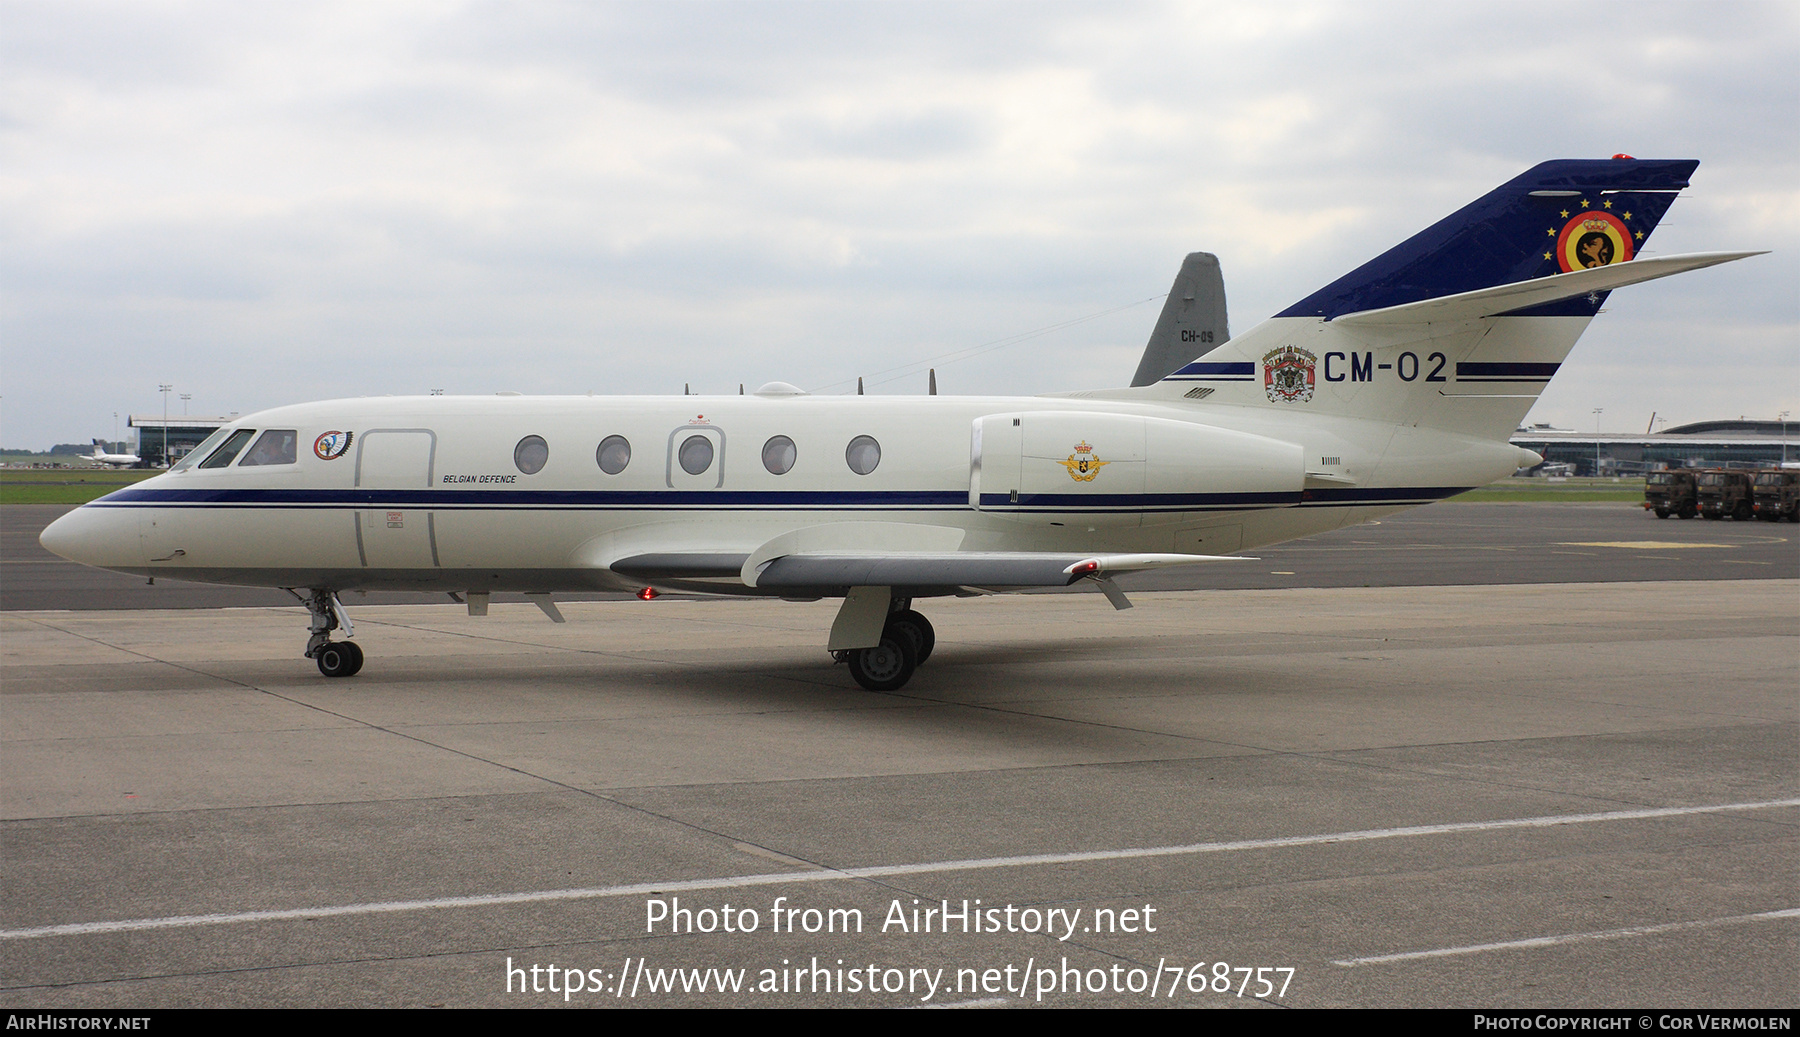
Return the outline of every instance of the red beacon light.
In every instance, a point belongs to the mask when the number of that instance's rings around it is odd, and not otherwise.
[[[1617,153],[1612,156],[1613,160],[1632,160],[1634,157],[1630,155],[1622,153]]]
[[[636,597],[645,601],[649,601],[659,596],[653,587],[647,586],[636,592]]]

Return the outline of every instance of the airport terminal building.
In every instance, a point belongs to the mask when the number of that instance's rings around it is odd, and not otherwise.
[[[136,431],[138,454],[147,466],[158,467],[178,461],[218,429],[237,419],[238,415],[217,417],[145,415],[131,414],[128,418],[129,427]]]
[[[1770,468],[1800,457],[1800,443],[1790,444],[1792,421],[1743,419],[1695,422],[1644,435],[1597,434],[1537,425],[1522,427],[1510,438],[1511,444],[1536,451],[1544,457],[1546,465],[1572,465],[1577,475],[1626,475],[1667,468],[1692,467]]]

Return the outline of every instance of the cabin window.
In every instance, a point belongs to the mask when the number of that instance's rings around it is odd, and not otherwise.
[[[605,438],[599,445],[596,455],[598,466],[607,475],[617,475],[624,471],[630,462],[631,454],[631,447],[625,436],[613,435]]]
[[[297,430],[272,429],[264,432],[239,463],[240,467],[295,464],[297,460]]]
[[[515,465],[523,474],[534,475],[541,471],[547,463],[548,449],[546,441],[540,436],[533,435],[522,438],[515,448],[514,457]]]
[[[241,429],[232,434],[222,445],[202,462],[199,467],[209,469],[226,467],[234,460],[255,433],[255,430]]]
[[[773,475],[783,475],[791,470],[797,458],[797,449],[793,439],[783,435],[778,435],[769,439],[765,444],[762,451],[762,458],[765,468]]]
[[[873,437],[862,435],[853,439],[849,444],[846,451],[846,461],[851,470],[859,475],[867,475],[873,472],[879,464],[881,456],[881,449],[878,442]]]
[[[714,447],[710,439],[703,435],[692,435],[681,444],[678,453],[678,459],[682,469],[690,475],[699,475],[710,469],[714,456]]]

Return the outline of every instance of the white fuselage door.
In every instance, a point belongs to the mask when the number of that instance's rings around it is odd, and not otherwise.
[[[717,489],[723,486],[726,440],[723,430],[713,425],[692,423],[675,429],[669,436],[666,463],[666,483],[671,490],[708,490]]]
[[[985,416],[975,420],[972,432],[970,504],[983,511],[1011,512],[1017,510],[1020,485],[1022,430],[1022,414],[1000,414]]]
[[[367,506],[355,512],[358,549],[364,566],[371,569],[424,569],[438,566],[433,513],[422,498],[430,492],[435,458],[436,433],[426,429],[379,429],[366,432],[357,441],[356,488],[367,493]]]

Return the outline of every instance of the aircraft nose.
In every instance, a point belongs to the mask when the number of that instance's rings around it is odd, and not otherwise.
[[[126,509],[104,508],[88,505],[77,508],[55,520],[41,532],[39,542],[47,551],[69,560],[101,568],[139,568],[143,565],[134,515]]]

